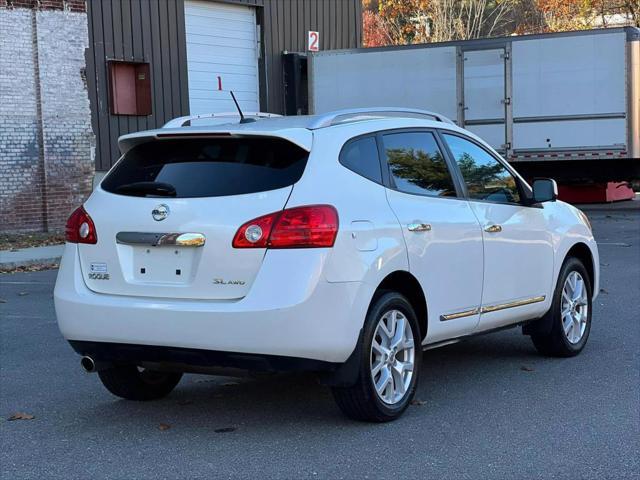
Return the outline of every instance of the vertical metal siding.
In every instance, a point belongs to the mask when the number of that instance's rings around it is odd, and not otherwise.
[[[263,29],[266,77],[268,92],[266,105],[260,106],[264,110],[277,113],[284,111],[283,82],[283,72],[281,56],[284,50],[306,52],[307,32],[313,30],[320,32],[320,50],[354,48],[360,47],[362,34],[361,21],[361,0],[263,0],[265,25]]]
[[[107,170],[119,156],[117,138],[126,133],[158,127],[174,117],[188,114],[188,88],[184,10],[184,0],[96,0],[87,2],[88,10],[90,47],[87,53],[87,83],[92,112],[92,124],[96,139],[96,170]],[[360,47],[361,43],[361,0],[211,0],[257,7],[257,17],[261,25],[263,57],[260,61],[260,97],[262,110],[278,113],[284,112],[282,51],[306,51],[307,31],[314,30],[320,31],[320,46],[322,50]],[[112,59],[150,62],[151,80],[152,116],[113,116],[109,112],[107,61]]]
[[[117,142],[119,136],[127,133],[160,126],[172,118],[188,113],[186,57],[184,29],[184,9],[182,0],[103,0],[87,2],[88,10],[90,47],[87,53],[87,82],[92,113],[92,124],[96,139],[96,170],[106,170],[117,160],[119,153]],[[118,116],[109,114],[109,85],[107,61],[112,59],[149,62],[151,71],[152,116]]]

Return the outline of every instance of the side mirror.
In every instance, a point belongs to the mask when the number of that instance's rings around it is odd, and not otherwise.
[[[533,198],[534,202],[539,203],[547,202],[556,200],[558,196],[558,190],[557,183],[552,179],[536,179],[533,183]]]

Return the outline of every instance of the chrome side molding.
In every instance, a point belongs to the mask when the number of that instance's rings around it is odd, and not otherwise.
[[[457,319],[470,316],[479,314],[480,312],[480,308],[475,308],[473,309],[467,310],[450,314],[445,315],[441,315],[440,319],[441,321],[445,321]]]
[[[500,304],[485,306],[481,308],[476,308],[444,315],[440,315],[440,321],[445,321],[457,319],[479,314],[489,313],[505,309],[528,305],[530,304],[542,302],[545,300],[546,296],[540,296],[514,301]]]
[[[482,307],[481,313],[488,313],[510,308],[528,305],[530,304],[542,302],[545,300],[546,296],[539,296],[506,303],[493,305]]]
[[[206,240],[205,234],[197,233],[160,233],[138,232],[119,232],[116,236],[116,242],[119,244],[137,246],[169,246],[192,247],[200,247],[204,245]]]

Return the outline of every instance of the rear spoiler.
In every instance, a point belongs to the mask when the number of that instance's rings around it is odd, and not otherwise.
[[[134,133],[121,136],[118,141],[119,148],[123,155],[139,144],[166,139],[209,138],[227,138],[260,137],[280,138],[288,141],[307,151],[311,151],[313,135],[311,131],[305,128],[294,128],[274,129],[270,130],[266,128],[243,128],[236,125],[225,127],[220,125],[215,128],[199,127],[165,128]],[[256,123],[247,125],[255,127]]]

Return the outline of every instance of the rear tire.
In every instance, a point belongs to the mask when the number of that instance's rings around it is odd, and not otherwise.
[[[183,374],[174,372],[162,372],[147,370],[139,370],[137,366],[133,365],[124,365],[98,371],[99,377],[105,387],[114,395],[128,400],[141,401],[155,400],[167,396],[176,386],[179,382]]]
[[[547,333],[532,333],[531,339],[538,352],[546,356],[563,357],[570,357],[579,354],[586,344],[590,333],[592,310],[592,288],[587,271],[581,261],[573,257],[566,259],[561,269],[555,291],[551,308],[547,315],[551,315],[551,330]]]
[[[358,378],[354,385],[346,387],[333,387],[332,391],[335,401],[345,415],[355,420],[375,422],[385,422],[394,420],[401,416],[410,403],[415,393],[421,365],[422,350],[418,324],[414,310],[405,297],[395,292],[387,292],[375,298],[367,315],[361,340]]]

